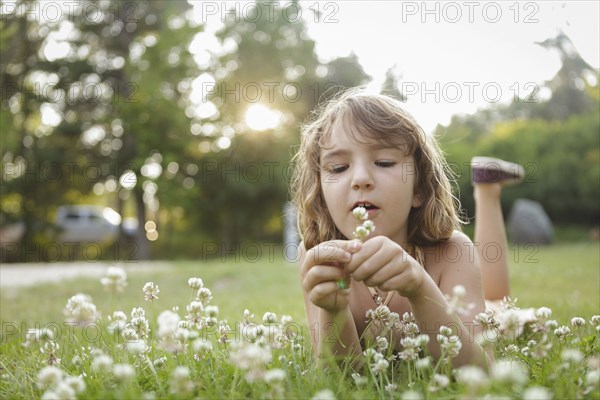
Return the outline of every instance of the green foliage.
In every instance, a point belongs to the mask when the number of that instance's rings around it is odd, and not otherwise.
[[[599,73],[590,67],[573,48],[567,36],[560,34],[556,37],[547,40],[540,44],[549,49],[557,51],[562,61],[562,67],[553,78],[524,99],[516,99],[512,104],[492,107],[468,116],[455,116],[448,127],[438,126],[435,133],[442,145],[452,170],[458,175],[457,184],[461,203],[469,215],[474,215],[474,204],[471,192],[469,161],[474,156],[487,156],[500,158],[519,163],[525,168],[526,176],[524,183],[503,191],[502,206],[506,214],[517,198],[527,198],[539,201],[555,223],[568,224],[580,224],[590,227],[598,224],[600,217],[600,120],[600,96]],[[538,89],[552,93],[548,99],[540,101]]]

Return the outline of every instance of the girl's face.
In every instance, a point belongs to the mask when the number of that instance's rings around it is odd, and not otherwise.
[[[348,124],[339,123],[334,126],[330,136],[321,150],[320,157],[321,162],[320,171],[321,186],[326,205],[336,226],[346,238],[351,239],[357,222],[351,211],[359,205],[365,206],[376,228],[372,236],[385,235],[402,246],[407,240],[407,220],[411,208],[420,206],[422,202],[418,195],[413,192],[416,176],[416,167],[412,156],[407,156],[404,147],[386,147],[373,141],[366,144],[357,142],[347,131]],[[367,141],[360,138],[362,142]]]

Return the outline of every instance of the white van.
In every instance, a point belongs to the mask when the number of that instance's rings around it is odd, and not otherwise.
[[[119,231],[119,226],[121,222],[121,216],[113,208],[91,205],[71,205],[69,206],[62,206],[57,209],[56,223],[63,231],[58,235],[61,242],[111,242],[117,239]]]

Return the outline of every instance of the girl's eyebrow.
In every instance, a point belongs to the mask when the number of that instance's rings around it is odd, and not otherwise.
[[[329,151],[328,151],[320,158],[323,160],[330,159],[328,158],[333,158],[337,156],[343,156],[349,154],[349,151],[345,149],[337,149]]]

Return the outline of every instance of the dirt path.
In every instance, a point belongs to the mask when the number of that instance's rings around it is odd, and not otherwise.
[[[61,263],[0,264],[0,288],[13,287],[20,287],[31,286],[42,283],[51,282],[58,282],[73,279],[79,277],[99,278],[105,275],[106,271],[109,266],[119,266],[124,268],[126,272],[155,270],[169,268],[168,262],[153,261],[141,263],[122,263],[118,264],[97,262],[93,263],[85,262]]]

